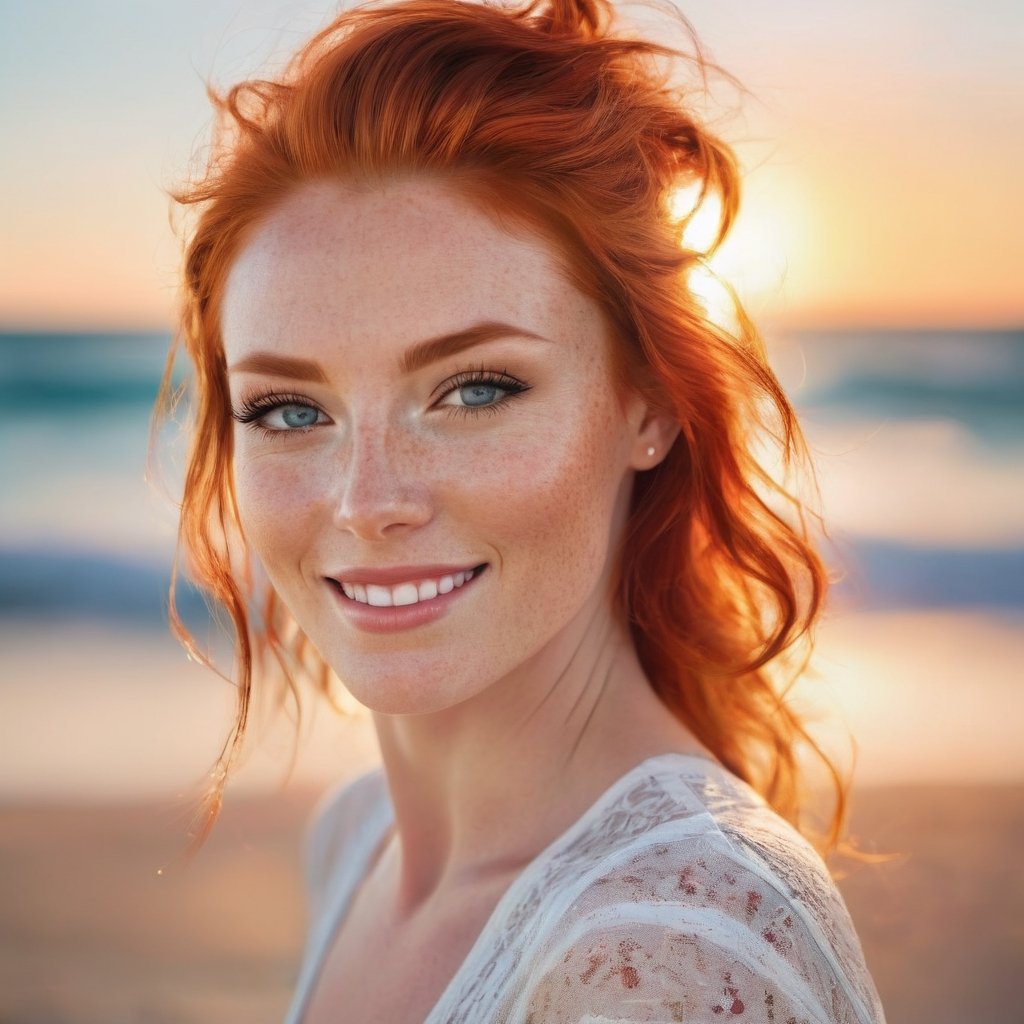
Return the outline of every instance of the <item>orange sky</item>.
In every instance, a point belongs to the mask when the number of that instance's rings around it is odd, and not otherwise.
[[[984,13],[926,1],[779,3],[770,8],[733,1],[682,5],[713,56],[743,80],[755,97],[744,102],[743,114],[723,122],[722,134],[737,145],[747,172],[747,198],[735,240],[718,265],[748,296],[754,313],[785,325],[871,325],[1018,326],[1024,323],[1024,203],[1017,178],[1024,163],[1024,89],[1018,67],[1024,17],[1013,4],[989,0]],[[86,0],[59,16],[45,7],[0,0],[5,23],[12,27],[0,45],[0,130],[7,141],[0,167],[0,328],[166,327],[173,307],[176,253],[161,188],[182,175],[208,124],[202,77],[231,82],[298,41],[322,20],[326,4],[272,2],[247,12],[240,0],[133,6]]]

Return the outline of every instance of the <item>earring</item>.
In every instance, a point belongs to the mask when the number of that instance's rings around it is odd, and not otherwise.
[[[654,456],[656,449],[653,445],[647,448],[647,455],[650,457]]]

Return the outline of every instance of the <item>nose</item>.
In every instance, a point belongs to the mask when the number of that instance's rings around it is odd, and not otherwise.
[[[431,460],[421,445],[412,438],[382,429],[352,430],[338,473],[338,485],[334,502],[333,520],[336,527],[364,540],[379,540],[392,537],[397,533],[424,525],[432,516],[431,488],[428,473]]]

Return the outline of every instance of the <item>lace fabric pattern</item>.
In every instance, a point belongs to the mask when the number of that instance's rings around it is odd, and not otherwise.
[[[619,1024],[684,1021],[693,1024],[736,1020],[753,1024],[884,1024],[884,1016],[843,901],[817,853],[751,789],[712,761],[668,753],[648,760],[626,774],[522,872],[503,896],[469,954],[427,1019],[426,1024]],[[288,1024],[300,1024],[302,1008],[358,877],[360,865],[390,823],[384,779],[379,771],[358,781],[322,810],[310,834],[307,870],[313,919],[302,977]],[[348,884],[330,884],[341,875]]]

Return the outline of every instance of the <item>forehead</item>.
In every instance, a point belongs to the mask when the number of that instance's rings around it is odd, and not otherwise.
[[[449,184],[433,179],[409,179],[357,190],[339,182],[319,182],[299,187],[255,227],[229,272],[222,311],[222,330],[229,360],[247,348],[303,349],[362,348],[370,342],[374,351],[385,351],[482,321],[504,321],[545,336],[592,345],[603,321],[597,306],[570,283],[558,253],[550,242],[526,231],[507,228]]]

